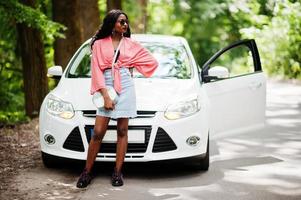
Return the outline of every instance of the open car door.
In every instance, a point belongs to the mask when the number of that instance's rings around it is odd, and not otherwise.
[[[211,105],[210,118],[210,134],[212,135],[248,131],[256,129],[264,126],[265,120],[266,90],[266,78],[262,70],[258,50],[255,42],[252,38],[251,40],[245,40],[234,43],[223,49],[218,52],[213,56],[203,65],[201,73],[201,78],[209,99]]]

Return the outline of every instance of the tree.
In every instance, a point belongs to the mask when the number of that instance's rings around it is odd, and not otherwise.
[[[48,85],[46,75],[46,66],[44,52],[43,42],[42,38],[52,39],[56,36],[62,36],[60,32],[64,27],[51,21],[37,8],[35,0],[25,0],[21,2],[14,0],[9,0],[5,1],[0,1],[0,20],[1,24],[0,29],[0,41],[1,63],[0,68],[1,86],[6,88],[0,90],[1,109],[0,118],[0,122],[10,122],[16,119],[23,119],[22,114],[22,108],[24,105],[22,100],[23,96],[22,87],[25,95],[25,111],[28,116],[33,117],[37,115],[43,99],[48,91]],[[23,76],[23,84],[21,79]]]
[[[81,0],[80,3],[80,14],[81,26],[83,30],[83,37],[84,41],[92,37],[95,33],[100,25],[100,13],[98,7],[98,0],[87,0],[83,1]]]
[[[23,70],[24,91],[25,95],[25,107],[26,115],[30,117],[34,117],[38,115],[40,107],[44,98],[48,92],[47,71],[45,58],[44,53],[44,48],[42,39],[41,34],[38,30],[27,26],[23,23],[18,23],[17,26],[18,37],[21,45],[21,54]],[[34,7],[36,2],[33,0],[22,0],[22,3],[29,6]],[[34,76],[36,78],[31,78]]]
[[[21,53],[23,69],[23,76],[25,99],[25,110],[27,116],[34,117],[38,115],[40,106],[44,98],[48,92],[47,71],[45,58],[44,53],[44,48],[42,39],[39,31],[30,27],[28,27],[24,24],[17,24],[18,35],[21,46]],[[25,0],[24,3],[28,3],[28,5],[33,5],[34,1]]]
[[[141,12],[139,13],[141,13],[139,19],[136,21],[138,21],[137,28],[138,28],[137,33],[145,33],[147,29],[147,4],[148,0],[140,0],[138,1]]]
[[[121,11],[122,7],[122,1],[120,0],[107,0],[107,12],[108,12],[113,9],[120,9]]]
[[[61,23],[67,27],[65,34],[65,38],[60,38],[55,41],[54,48],[54,59],[56,64],[66,68],[67,64],[74,53],[83,42],[87,39],[93,36],[100,24],[100,19],[98,7],[97,0],[88,0],[84,1],[78,0],[63,0],[65,1],[57,0],[52,0],[53,16],[54,21]]]
[[[83,40],[84,40],[83,35],[83,30],[81,26],[80,13],[79,11],[80,7],[79,0],[63,0],[65,1],[57,0],[52,0],[53,16],[53,20],[62,24],[66,26],[67,30],[64,33],[66,38],[59,38],[55,40],[54,47],[54,60],[56,65],[61,65],[65,69],[71,56],[73,55],[77,48],[81,45]]]
[[[130,0],[125,0],[123,5],[124,9],[127,14],[129,18],[131,27],[131,31],[134,33],[145,33],[147,32],[148,16],[148,12],[147,8],[148,4],[148,0],[142,0],[134,1],[134,2]]]

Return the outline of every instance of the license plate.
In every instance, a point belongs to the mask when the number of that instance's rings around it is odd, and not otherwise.
[[[143,130],[128,130],[128,143],[145,143],[145,131]],[[107,130],[107,131],[103,139],[103,142],[106,143],[116,143],[117,141],[117,131],[115,130]],[[91,139],[93,135],[93,129],[91,129]]]

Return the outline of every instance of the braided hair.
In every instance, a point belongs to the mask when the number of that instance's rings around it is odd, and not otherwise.
[[[122,14],[128,19],[128,17],[123,11],[115,9],[113,9],[106,15],[100,28],[92,38],[91,43],[91,50],[95,41],[101,39],[105,38],[111,35],[116,22],[119,16]],[[123,34],[124,37],[130,37],[131,35],[130,27],[128,26],[126,33]]]

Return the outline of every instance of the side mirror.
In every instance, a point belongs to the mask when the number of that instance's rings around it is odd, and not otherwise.
[[[53,66],[49,68],[47,74],[48,77],[56,79],[60,79],[63,73],[62,67],[60,66]]]
[[[202,71],[202,76],[203,80],[205,83],[220,79],[227,78],[229,77],[229,72],[227,68],[220,66],[215,66],[213,67],[208,70]]]
[[[211,68],[208,71],[208,75],[210,76],[217,77],[217,79],[228,78],[229,76],[229,72],[227,68],[222,66],[215,66]]]

